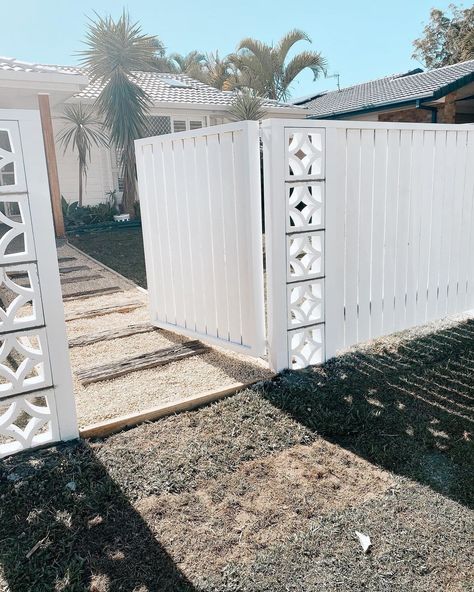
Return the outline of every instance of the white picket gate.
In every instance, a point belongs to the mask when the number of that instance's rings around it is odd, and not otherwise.
[[[137,165],[149,296],[152,321],[156,325],[255,356],[261,356],[265,352],[260,184],[259,133],[257,122],[240,122],[193,131],[142,139],[136,142]]]
[[[272,365],[277,370],[321,362],[351,345],[474,307],[474,128],[470,126],[381,123],[346,121],[267,120],[263,124],[269,324],[269,340]]]
[[[78,433],[65,327],[46,166],[39,112],[26,110],[0,110],[0,299],[0,457],[34,446],[77,437]]]

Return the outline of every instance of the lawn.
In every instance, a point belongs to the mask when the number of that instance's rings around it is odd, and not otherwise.
[[[83,591],[194,592],[427,591],[466,591],[474,589],[472,560],[474,484],[473,473],[474,321],[466,321],[429,333],[386,339],[333,360],[322,367],[287,373],[245,392],[196,411],[184,413],[128,430],[103,440],[70,444],[13,457],[3,462],[0,477],[0,550],[4,584],[13,592]],[[370,535],[373,546],[365,555],[354,531]]]
[[[78,235],[69,234],[68,241],[84,252],[143,287],[146,288],[146,275],[144,258],[143,241],[141,228],[130,228],[128,229],[86,233]]]

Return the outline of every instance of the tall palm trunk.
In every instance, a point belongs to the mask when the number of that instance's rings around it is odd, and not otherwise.
[[[83,166],[81,162],[79,160],[79,187],[78,200],[78,204],[81,208],[83,204]]]

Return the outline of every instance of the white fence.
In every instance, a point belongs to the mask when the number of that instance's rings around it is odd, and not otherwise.
[[[78,435],[66,336],[47,175],[39,115],[36,111],[18,110],[0,110],[0,367],[0,457],[30,447],[61,440],[68,440]]]
[[[370,123],[366,122],[270,120],[263,122],[268,285],[269,289],[269,341],[273,368],[298,367],[323,361],[341,349],[366,340],[454,313],[466,311],[474,306],[474,128],[465,126]]]
[[[136,149],[147,275],[152,321],[155,325],[258,356],[265,352],[259,151],[258,125],[255,121],[217,126],[199,130],[143,139],[136,142]]]

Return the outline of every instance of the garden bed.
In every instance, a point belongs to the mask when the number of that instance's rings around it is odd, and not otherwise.
[[[318,368],[286,373],[269,382],[202,409],[173,416],[89,443],[64,445],[7,459],[1,468],[0,489],[2,508],[0,539],[3,584],[16,592],[69,591],[252,592],[325,591],[413,592],[460,591],[473,589],[472,534],[474,528],[472,468],[473,456],[472,432],[474,388],[474,322],[460,321],[384,339],[351,352]],[[371,551],[365,555],[354,531],[371,536]]]

